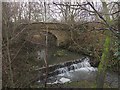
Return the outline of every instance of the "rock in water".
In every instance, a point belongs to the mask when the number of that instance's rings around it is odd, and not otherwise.
[[[65,79],[64,77],[60,79],[61,83],[71,82],[70,81],[70,79],[66,78]]]

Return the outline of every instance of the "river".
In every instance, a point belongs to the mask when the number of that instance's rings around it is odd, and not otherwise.
[[[96,80],[97,70],[98,72],[97,67],[92,67],[90,64],[90,58],[84,55],[74,52],[69,51],[61,48],[56,47],[52,48],[49,48],[48,51],[48,56],[47,60],[49,65],[55,64],[59,64],[59,63],[63,64],[68,61],[72,61],[75,60],[73,61],[77,60],[75,61],[82,59],[84,57],[85,57],[84,60],[83,60],[78,63],[74,63],[70,65],[57,68],[53,71],[52,71],[53,73],[57,72],[57,74],[52,75],[54,76],[50,76],[49,75],[47,84],[62,84],[75,81],[81,81],[83,80],[94,81]],[[105,83],[108,83],[109,86],[113,88],[117,88],[118,86],[118,75],[115,73],[107,71],[106,76]],[[39,51],[36,52],[40,52],[38,54],[38,58],[39,56],[41,61],[42,59],[43,61],[45,53],[45,49],[43,49]],[[39,83],[43,84],[45,82],[41,80],[38,80],[37,83]],[[43,56],[40,56],[41,55]]]

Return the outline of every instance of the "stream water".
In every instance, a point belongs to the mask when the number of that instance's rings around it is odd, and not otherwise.
[[[96,67],[93,67],[91,66],[89,61],[90,61],[89,57],[83,56],[84,55],[80,55],[77,53],[71,52],[66,50],[57,48],[58,49],[52,49],[52,51],[49,51],[48,62],[50,64],[52,64],[54,61],[54,64],[57,64],[62,62],[63,66],[55,69],[55,70],[50,73],[56,73],[51,76],[51,74],[48,78],[48,80],[47,84],[62,84],[68,82],[76,81],[89,80],[95,81],[96,77],[96,74],[98,70]],[[118,75],[114,73],[111,74],[111,72],[107,72],[105,82],[106,82],[112,87],[116,87],[114,88],[118,87]],[[66,66],[64,66],[64,62],[71,61],[75,60],[78,61],[84,57],[86,57],[85,59],[80,62],[71,64]],[[43,55],[44,55],[44,51],[42,50],[39,54],[39,56],[41,52],[42,53],[40,57],[43,58],[44,58]],[[39,80],[38,81],[39,83],[43,83],[45,81]],[[58,54],[60,53],[61,55]]]
[[[74,81],[86,80],[90,80],[95,79],[95,75],[96,75],[97,68],[91,67],[90,63],[89,62],[89,58],[85,58],[84,61],[80,62],[81,63],[71,64],[73,65],[63,67],[55,70],[54,72],[58,72],[58,74],[54,76],[49,77],[48,81],[48,85],[49,84],[64,83]]]

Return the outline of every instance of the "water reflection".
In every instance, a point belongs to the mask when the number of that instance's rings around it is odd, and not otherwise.
[[[45,49],[41,49],[43,50],[37,51],[37,59],[40,60],[44,60],[45,58]]]

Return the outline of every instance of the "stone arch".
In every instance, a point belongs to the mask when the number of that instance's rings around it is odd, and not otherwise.
[[[48,33],[51,33],[55,38],[56,36],[57,42],[57,46],[61,46],[59,45],[66,43],[68,41],[69,37],[68,32],[64,31],[54,30],[49,30]],[[43,31],[48,32],[46,30]]]
[[[57,39],[56,35],[51,32],[48,31],[48,42],[51,46],[53,46],[51,45],[56,46],[58,42],[58,37]]]
[[[48,31],[48,33],[55,37],[56,39],[57,46],[65,45],[70,38],[68,28],[66,28],[67,26],[65,25],[66,27],[64,27],[60,25],[62,24],[56,24],[59,26],[61,26],[62,27],[59,27],[55,26],[57,27],[53,27],[53,25],[57,25],[55,24],[54,23],[51,27],[51,23],[50,26],[48,25],[49,26]],[[47,31],[44,24],[43,25],[38,23],[39,24],[32,24],[25,27],[25,28],[26,31],[24,32],[31,33],[34,35],[34,32],[38,34],[41,32],[47,32]],[[35,37],[37,40],[38,35],[36,35]],[[39,41],[38,39],[38,43],[39,45]],[[33,39],[34,41],[34,38]]]
[[[56,39],[56,45],[59,46],[59,39],[58,36],[56,35],[56,33],[53,32],[53,31],[48,31],[48,35],[50,35],[53,36]],[[42,31],[46,33],[47,31]],[[49,38],[48,38],[48,41],[49,41]],[[48,37],[50,37],[48,36]]]
[[[37,32],[39,31],[32,31],[34,32],[30,32],[30,33],[27,37],[27,41],[28,41],[35,44],[45,45],[45,35],[47,31],[43,31]],[[48,31],[48,42],[50,46],[52,44],[57,45],[58,40],[56,35],[51,32]]]

